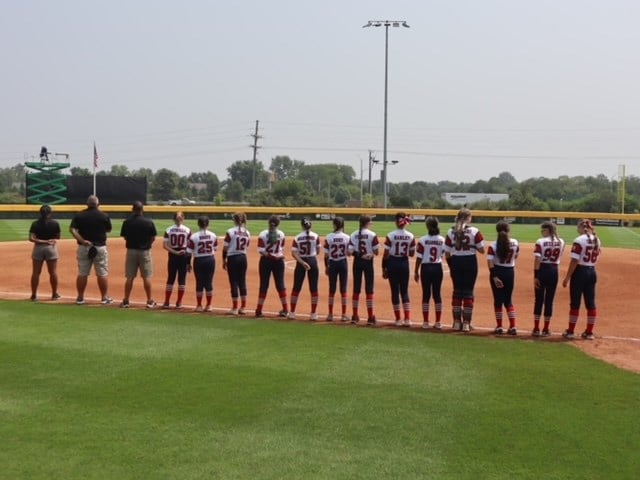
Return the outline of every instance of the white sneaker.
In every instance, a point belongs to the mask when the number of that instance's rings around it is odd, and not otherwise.
[[[405,319],[404,322],[404,327],[411,327],[411,321],[407,319]]]
[[[348,316],[346,315],[342,315],[341,317],[341,321],[344,322],[348,322],[350,320]]]
[[[442,328],[441,322],[435,322],[433,328],[439,330]]]
[[[226,313],[229,315],[238,315],[239,311],[236,309],[233,308],[231,309]]]
[[[295,320],[296,318],[296,313],[294,312],[289,312],[287,316],[287,318],[291,320]]]
[[[236,312],[240,315],[244,315],[246,312],[244,308],[241,308]]]
[[[462,325],[462,331],[465,332],[470,332],[471,328],[470,327],[470,323],[465,321]]]
[[[429,329],[430,327],[429,323],[427,322],[423,322],[422,327],[422,329]]]
[[[205,312],[211,312],[212,310],[212,309],[211,305],[207,305],[204,309]]]
[[[457,331],[461,330],[461,322],[457,320],[455,320],[453,326],[453,330]]]
[[[395,322],[395,326],[397,327],[401,327],[403,324],[401,320],[396,320]]]
[[[195,312],[201,312],[203,311],[203,307],[201,305],[198,305],[197,307],[196,305]]]
[[[318,320],[318,316],[317,313],[313,313],[311,314],[310,315],[310,321],[316,321]]]

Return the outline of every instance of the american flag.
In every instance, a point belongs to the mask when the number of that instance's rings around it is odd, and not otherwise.
[[[93,165],[94,169],[98,167],[98,159],[99,159],[95,142],[94,143],[94,150],[93,161]]]

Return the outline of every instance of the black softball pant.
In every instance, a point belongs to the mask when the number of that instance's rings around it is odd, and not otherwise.
[[[339,281],[340,294],[346,294],[347,290],[348,268],[347,260],[345,259],[335,261],[329,260],[329,291],[330,295],[335,295],[337,288],[338,279]]]
[[[558,266],[555,264],[551,264],[541,263],[538,272],[538,280],[541,288],[534,288],[535,297],[533,314],[538,316],[542,314],[546,317],[551,317],[553,313],[553,305],[559,277],[558,272]],[[543,304],[544,306],[544,313],[543,310]]]
[[[362,282],[363,276],[365,281],[365,294],[374,294],[374,264],[373,260],[366,260],[358,257],[354,259],[352,267],[353,279],[353,294],[360,294],[362,287]]]
[[[204,291],[209,292],[213,291],[213,276],[215,272],[215,258],[212,256],[206,256],[202,257],[196,257],[194,260],[194,271],[196,282],[196,293]]]
[[[261,295],[265,296],[268,290],[271,276],[273,276],[276,286],[277,291],[281,292],[286,289],[284,280],[285,264],[284,259],[272,259],[264,257],[261,257],[259,263],[259,272],[260,282],[259,291]]]
[[[298,262],[296,262],[296,266],[294,272],[294,284],[292,292],[300,292],[306,276],[308,276],[309,291],[312,293],[318,292],[319,272],[317,258],[315,257],[301,257],[311,267],[308,271]]]
[[[387,260],[387,266],[388,278],[391,290],[391,299],[392,305],[398,305],[401,303],[407,303],[410,301],[409,296],[408,289],[410,273],[409,260],[407,257],[397,257],[389,256]]]
[[[503,285],[502,288],[498,288],[490,276],[490,282],[494,300],[494,308],[499,309],[503,307],[509,307],[513,306],[512,297],[514,286],[515,270],[513,267],[495,266],[493,270],[493,275],[501,280]]]
[[[169,252],[167,268],[168,274],[166,285],[174,285],[177,276],[178,285],[183,286],[186,284],[187,267],[189,258],[185,255],[176,255]]]
[[[451,257],[450,272],[453,284],[453,298],[474,299],[474,290],[478,272],[478,265],[476,255],[460,256],[461,255],[454,255]]]
[[[230,287],[231,298],[238,298],[239,296],[246,297],[247,295],[246,277],[247,269],[247,258],[245,254],[239,254],[235,255],[227,256],[227,271]]]
[[[443,279],[443,271],[441,263],[435,263],[431,264],[421,264],[422,304],[429,303],[432,295],[435,303],[442,303],[441,291],[441,287]]]
[[[596,310],[595,292],[595,288],[597,281],[596,269],[592,267],[578,265],[575,270],[570,280],[570,308],[577,311],[580,307],[582,297],[584,297],[584,301],[585,305],[588,310]]]

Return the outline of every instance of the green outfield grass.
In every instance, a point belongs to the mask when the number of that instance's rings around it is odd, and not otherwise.
[[[615,247],[636,249],[640,248],[640,228],[633,228],[598,226],[597,231],[605,247]],[[0,241],[6,241],[27,240],[31,220],[0,220]],[[512,224],[512,236],[523,243],[533,243],[540,235],[539,224],[528,225]],[[333,231],[331,221],[325,220],[314,220],[313,230],[323,236]],[[299,221],[283,220],[280,228],[288,235],[294,235],[300,232]],[[558,229],[560,236],[570,243],[577,235],[575,226],[568,226],[560,225]],[[393,222],[374,222],[373,229],[381,237],[395,228]],[[211,228],[216,234],[221,235],[229,228],[233,226],[232,221],[212,221]],[[495,237],[495,224],[488,224],[476,223],[483,233],[487,241],[493,241]],[[249,229],[255,236],[268,225],[266,220],[257,220],[249,222]],[[418,238],[427,232],[423,222],[415,222],[409,228]],[[169,219],[156,220],[156,226],[160,234],[172,223]],[[70,220],[60,220],[63,238],[72,238],[68,232]],[[344,230],[350,233],[358,229],[357,221],[347,221]],[[122,220],[114,219],[112,237],[119,235]],[[197,229],[197,223],[195,219],[188,219],[186,223],[193,229]],[[452,223],[443,221],[441,230],[444,235]]]
[[[633,479],[640,470],[638,451],[640,377],[593,359],[566,344],[312,324],[267,320],[216,318],[208,315],[4,301],[0,303],[0,477],[10,479],[224,479],[228,478],[291,479],[367,478],[494,479]]]

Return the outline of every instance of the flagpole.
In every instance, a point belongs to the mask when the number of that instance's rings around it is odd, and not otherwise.
[[[94,197],[96,194],[96,172],[98,156],[97,153],[96,144],[94,140],[93,162],[93,193]]]

